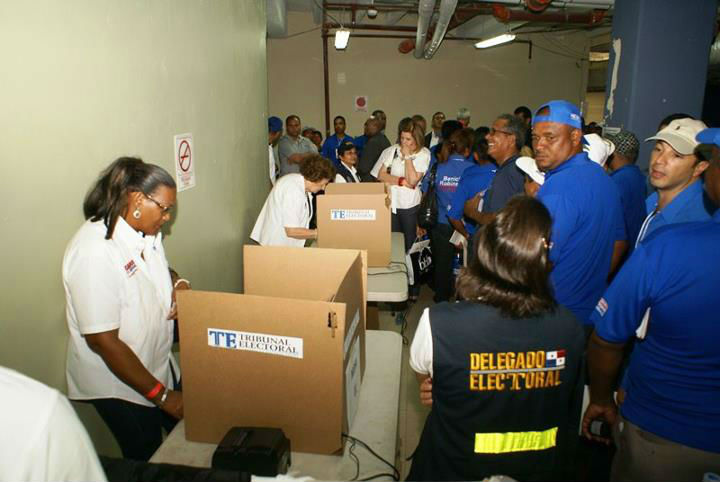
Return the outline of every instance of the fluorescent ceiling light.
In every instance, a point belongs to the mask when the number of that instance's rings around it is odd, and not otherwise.
[[[345,29],[340,29],[335,31],[335,39],[334,43],[337,50],[344,50],[347,46],[349,39],[350,31]]]
[[[487,48],[509,42],[513,41],[516,37],[516,35],[507,33],[478,42],[475,45],[476,48]]]

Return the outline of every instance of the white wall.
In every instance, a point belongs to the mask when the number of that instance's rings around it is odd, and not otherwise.
[[[267,106],[265,0],[216,0],[209,2],[186,0],[113,1],[109,0],[32,0],[0,3],[0,95],[1,168],[0,185],[1,279],[0,300],[0,362],[65,391],[64,365],[67,335],[60,268],[65,245],[83,221],[81,208],[84,195],[101,170],[120,155],[138,155],[173,172],[173,135],[190,132],[194,135],[198,187],[178,194],[178,213],[165,244],[171,264],[199,289],[240,291],[242,282],[241,247],[267,193]],[[81,410],[101,451],[112,452],[112,444],[92,411]]]
[[[528,60],[528,45],[519,43],[483,50],[475,49],[471,41],[445,41],[431,61],[415,59],[411,52],[405,56],[397,51],[401,39],[372,39],[351,37],[346,51],[335,51],[333,39],[329,38],[330,106],[331,118],[339,114],[347,117],[349,135],[362,134],[362,125],[371,111],[381,107],[388,115],[389,138],[394,136],[397,123],[402,117],[419,113],[429,119],[435,111],[443,110],[449,118],[454,118],[460,106],[472,109],[472,126],[489,125],[500,113],[511,112],[519,105],[527,105],[533,110],[550,99],[563,98],[580,104],[585,95],[587,63],[549,52],[540,47],[562,52],[558,45],[574,51],[585,51],[588,41],[584,33],[525,36],[535,43],[532,53],[532,60]],[[291,113],[300,115],[303,125],[311,125],[324,131],[323,62],[320,29],[290,38],[268,40],[269,112],[282,118]],[[310,13],[289,12],[289,35],[315,27]],[[353,112],[354,98],[359,95],[368,95],[369,103],[368,113]]]

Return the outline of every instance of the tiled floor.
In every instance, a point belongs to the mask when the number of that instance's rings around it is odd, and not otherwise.
[[[406,460],[413,452],[418,442],[429,408],[421,405],[419,401],[418,383],[414,373],[408,363],[409,347],[415,332],[419,318],[423,310],[432,303],[432,292],[427,286],[423,286],[420,293],[420,298],[416,303],[408,305],[405,312],[406,323],[404,327],[398,316],[399,312],[392,312],[389,305],[382,305],[379,317],[379,328],[385,330],[393,331],[403,334],[405,338],[402,357],[398,428],[399,440],[399,456],[397,462],[397,466],[401,474],[401,480],[405,479],[410,467],[410,462]]]

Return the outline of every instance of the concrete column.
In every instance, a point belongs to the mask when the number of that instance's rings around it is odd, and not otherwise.
[[[642,143],[644,139],[654,134],[661,119],[672,113],[683,112],[699,118],[702,111],[710,46],[712,42],[718,0],[615,0],[605,110],[605,122],[608,127],[622,127],[636,134],[641,142],[638,164],[641,169],[647,170],[652,143]]]

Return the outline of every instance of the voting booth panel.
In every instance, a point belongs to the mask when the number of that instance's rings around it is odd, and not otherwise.
[[[347,248],[368,250],[368,267],[384,267],[389,265],[391,253],[391,223],[390,196],[384,183],[329,183],[325,190],[325,194],[317,197],[317,224],[318,234],[317,245],[322,248]]]
[[[256,279],[265,278],[286,296],[205,292],[186,290],[178,295],[178,305],[186,437],[189,441],[218,443],[232,426],[262,426],[283,428],[295,451],[329,454],[342,448],[341,433],[347,430],[357,407],[357,398],[363,373],[364,313],[362,309],[362,257],[358,251],[345,253],[344,277],[321,276],[323,265],[318,263],[314,271],[305,271],[305,285],[319,284],[324,286],[302,290],[304,299],[289,295],[284,284],[289,272],[300,273],[298,267],[307,265],[305,256],[323,255],[323,251],[298,248],[269,248],[252,246],[245,250],[245,272],[266,256],[284,258],[284,271],[275,272],[265,269]],[[251,283],[251,290],[264,291],[263,285]],[[311,295],[320,295],[326,299],[306,299]],[[290,276],[300,282],[301,276]]]

